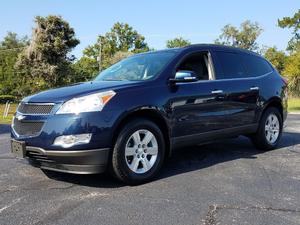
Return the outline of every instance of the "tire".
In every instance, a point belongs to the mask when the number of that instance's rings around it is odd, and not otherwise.
[[[257,149],[265,151],[274,149],[277,146],[282,135],[283,123],[281,115],[278,109],[273,107],[272,107],[265,109],[267,110],[263,113],[257,132],[250,138]],[[274,121],[271,124],[270,121]],[[277,119],[278,123],[276,121]]]
[[[120,133],[117,139],[112,153],[111,170],[114,176],[121,181],[130,185],[137,185],[151,180],[157,173],[160,169],[163,163],[165,154],[165,141],[162,132],[156,124],[146,119],[137,119],[126,124]]]

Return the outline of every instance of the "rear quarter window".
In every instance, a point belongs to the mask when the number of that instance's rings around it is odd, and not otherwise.
[[[263,75],[273,71],[273,69],[268,62],[264,59],[258,56],[247,54],[243,54],[243,59],[246,70],[246,73],[248,77],[255,77]]]
[[[245,67],[244,67],[242,58],[239,54],[231,52],[216,51],[215,54],[217,60],[220,68],[218,70],[216,75],[218,80],[219,79],[227,79],[238,78],[242,78],[246,77],[246,72]]]

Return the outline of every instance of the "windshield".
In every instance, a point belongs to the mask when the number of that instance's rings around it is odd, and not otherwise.
[[[123,60],[115,64],[103,71],[96,77],[95,81],[118,81],[122,80],[137,81],[147,80],[153,78],[159,74],[163,68],[171,59],[175,55],[176,51],[168,51],[166,52],[162,52],[143,54],[130,57]]]

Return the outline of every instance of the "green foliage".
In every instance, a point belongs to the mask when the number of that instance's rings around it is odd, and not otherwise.
[[[134,54],[132,52],[128,52],[118,51],[120,52],[116,52],[112,57],[110,61],[111,64],[114,64]]]
[[[70,82],[72,83],[83,82],[91,80],[95,75],[99,73],[99,67],[98,63],[96,59],[83,56],[76,62],[72,65],[72,69],[73,75],[69,78],[71,79]]]
[[[72,83],[83,82],[88,81],[92,79],[97,75],[99,74],[99,65],[96,59],[83,56],[76,62],[72,65],[72,70],[73,74],[72,75],[69,82]],[[131,52],[125,52],[119,51],[114,54],[111,58],[109,62],[110,64],[114,64],[125,58],[129,57],[130,56],[134,54]]]
[[[29,44],[28,38],[26,36],[21,38],[18,38],[17,34],[13,32],[7,32],[7,35],[5,36],[3,41],[1,42],[0,47],[1,50],[16,50],[25,46]]]
[[[116,22],[113,26],[110,31],[103,36],[99,36],[95,44],[87,47],[84,51],[84,57],[92,58],[98,61],[99,68],[97,69],[101,70],[106,68],[112,64],[111,60],[114,55],[118,52],[128,52],[137,53],[149,51],[149,47],[145,41],[145,38],[130,26],[126,23],[122,23]]]
[[[282,28],[287,28],[292,29],[292,32],[293,36],[289,42],[288,45],[288,50],[293,50],[297,48],[297,45],[300,45],[300,9],[297,10],[299,11],[295,13],[293,17],[283,17],[283,18],[278,20],[278,26]]]
[[[24,47],[28,45],[28,41],[27,37],[18,38],[17,34],[12,32],[8,32],[4,39],[0,44],[0,94],[14,93],[16,83],[18,83],[19,75],[18,77],[19,71],[14,70],[14,66],[17,60],[18,56],[18,55],[22,50]]]
[[[15,66],[21,72],[23,77],[18,94],[20,95],[29,94],[47,88],[56,87],[62,85],[68,81],[68,77],[71,71],[71,63],[74,59],[74,56],[69,56],[68,54],[75,46],[79,44],[79,40],[75,38],[75,33],[68,23],[59,16],[51,16],[44,17],[36,16],[35,21],[36,26],[33,31],[32,38],[29,46],[20,54]]]
[[[286,54],[282,51],[278,51],[276,47],[272,47],[265,49],[263,52],[264,57],[269,60],[272,64],[277,70],[280,74],[282,73],[285,67],[285,63],[287,58]]]
[[[257,22],[253,23],[250,22],[252,21],[247,20],[241,24],[239,29],[229,24],[225,26],[222,30],[222,34],[219,37],[215,42],[217,44],[227,45],[230,46],[237,47],[254,51],[258,50],[259,47],[256,41],[259,36],[262,32],[263,31],[259,24]]]
[[[288,78],[289,89],[289,93],[294,96],[299,97],[300,97],[300,49],[297,49],[288,57],[286,61],[284,70],[283,71],[283,75]]]
[[[0,103],[3,103],[1,104],[8,102],[6,101],[13,102],[16,100],[16,97],[12,95],[0,95]]]
[[[167,41],[166,43],[166,47],[169,48],[185,47],[186,46],[191,45],[191,42],[188,40],[182,38],[182,37],[178,37]]]
[[[67,55],[71,50],[79,44],[79,40],[75,38],[75,34],[74,29],[70,27],[69,23],[64,20],[59,16],[50,15],[46,17],[37,16],[35,19],[36,27],[33,32],[33,36],[31,44],[31,49],[27,49],[30,51],[37,54],[39,58],[43,58],[51,64],[54,64],[61,59],[67,59],[71,60],[74,58],[68,58]]]

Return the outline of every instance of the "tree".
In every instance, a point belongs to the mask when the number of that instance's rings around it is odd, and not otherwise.
[[[25,46],[29,44],[27,36],[25,36],[20,38],[19,39],[17,34],[13,32],[7,32],[7,34],[4,38],[4,39],[0,44],[0,50],[15,50],[24,48]]]
[[[95,75],[99,73],[98,67],[97,60],[95,59],[83,56],[76,62],[72,65],[72,75],[70,81],[72,83],[82,82],[91,80]]]
[[[191,43],[189,40],[183,39],[182,37],[178,37],[167,41],[166,43],[166,47],[169,48],[184,47],[192,44]]]
[[[126,23],[117,22],[113,26],[110,31],[105,34],[104,36],[100,35],[99,36],[95,44],[87,47],[83,52],[85,57],[93,58],[98,61],[99,70],[105,69],[112,64],[111,59],[117,52],[128,52],[137,53],[142,52],[149,51],[149,47],[145,41],[145,38],[130,26]]]
[[[215,42],[215,43],[225,45],[242,48],[254,51],[259,49],[258,45],[256,41],[259,36],[262,32],[263,31],[259,24],[257,22],[253,23],[250,22],[252,21],[247,20],[241,24],[239,29],[229,24],[224,26],[223,30],[222,28],[222,33],[219,37]]]
[[[73,75],[71,76],[71,80],[68,82],[74,83],[88,81],[92,79],[97,75],[99,74],[99,67],[96,59],[84,56],[72,65]],[[110,62],[111,64],[115,64],[123,59],[128,57],[134,54],[135,53],[129,52],[124,52],[121,51],[117,52],[111,57]]]
[[[126,52],[118,51],[120,52],[116,52],[113,56],[110,61],[112,65],[113,64],[114,64],[134,54],[131,52]]]
[[[15,84],[18,83],[18,71],[14,71],[14,66],[17,60],[18,56],[18,55],[24,48],[26,46],[29,44],[26,36],[24,37],[19,38],[17,34],[12,32],[8,32],[6,36],[4,37],[3,41],[0,42],[0,94],[14,94]]]
[[[70,73],[71,63],[75,58],[75,57],[69,54],[72,49],[79,44],[79,40],[75,38],[75,33],[68,23],[59,16],[50,15],[46,17],[37,16],[35,19],[35,27],[33,30],[32,38],[29,46],[22,51],[16,64],[16,69],[21,70],[26,79],[26,80],[32,88],[31,92],[46,88],[61,86],[67,80]],[[19,94],[25,94],[24,92]]]
[[[298,9],[298,13],[297,11],[292,17],[282,17],[284,18],[278,20],[278,23],[279,27],[292,29],[292,32],[293,36],[288,43],[287,51],[288,49],[290,53],[291,54],[287,57],[284,70],[283,71],[283,75],[287,77],[289,82],[289,90],[290,94],[300,97],[300,9]]]
[[[289,42],[288,45],[287,50],[294,50],[298,44],[299,46],[300,44],[300,9],[295,13],[293,17],[283,17],[283,18],[278,20],[278,26],[282,28],[288,28],[293,30],[292,32],[293,36]]]
[[[285,67],[283,71],[283,75],[288,78],[289,89],[289,93],[294,96],[300,97],[300,49],[296,49],[287,59],[285,65]]]
[[[265,49],[263,52],[264,57],[269,60],[272,64],[278,71],[281,74],[283,71],[285,67],[285,63],[287,58],[286,54],[282,51],[278,51],[276,47],[272,47]]]

